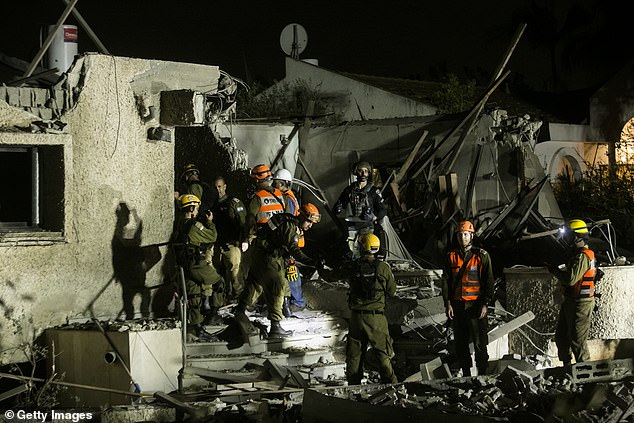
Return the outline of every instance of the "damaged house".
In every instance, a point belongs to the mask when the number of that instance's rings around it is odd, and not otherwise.
[[[309,115],[294,123],[233,123],[235,82],[217,67],[89,54],[80,56],[61,81],[50,88],[0,86],[0,158],[5,179],[20,184],[19,196],[2,195],[0,249],[1,361],[5,364],[29,360],[29,346],[49,328],[47,339],[70,382],[111,388],[109,394],[91,395],[80,388],[67,398],[66,406],[130,403],[124,391],[139,382],[141,392],[173,392],[188,384],[214,393],[211,398],[237,403],[268,390],[276,397],[298,397],[313,381],[332,382],[332,375],[343,376],[341,343],[345,334],[346,286],[318,280],[306,282],[306,295],[315,313],[291,323],[303,337],[282,342],[254,339],[254,345],[231,346],[229,342],[187,345],[176,324],[154,327],[156,334],[144,334],[131,323],[113,324],[110,332],[122,334],[119,339],[105,341],[100,331],[85,335],[66,323],[172,316],[175,285],[169,244],[174,223],[174,189],[183,163],[196,162],[208,178],[226,173],[233,195],[246,196],[248,181],[245,170],[258,163],[276,163],[315,188],[301,190],[302,199],[323,205],[324,218],[307,239],[312,249],[334,263],[342,235],[327,210],[350,180],[350,169],[358,160],[369,160],[377,170],[375,179],[390,202],[390,263],[394,265],[402,295],[388,305],[389,323],[410,336],[394,342],[397,356],[406,357],[414,379],[398,386],[336,391],[307,394],[305,421],[317,421],[325,404],[337,408],[337,399],[368,400],[371,406],[394,405],[411,407],[411,416],[444,417],[453,403],[468,404],[461,412],[491,416],[515,406],[504,398],[551,393],[548,375],[506,371],[501,389],[496,379],[425,384],[417,381],[451,376],[434,358],[440,344],[428,335],[444,323],[444,309],[438,294],[439,263],[450,240],[451,222],[460,213],[477,217],[482,240],[490,242],[500,275],[510,275],[506,281],[506,312],[525,319],[505,327],[511,319],[501,319],[488,338],[497,345],[491,359],[503,359],[507,353],[538,354],[549,350],[548,336],[556,303],[555,281],[543,269],[511,270],[515,264],[539,266],[543,257],[535,253],[533,263],[519,262],[518,257],[539,244],[515,242],[518,237],[553,228],[548,219],[562,218],[535,149],[543,123],[493,107],[481,114],[437,115],[434,106],[391,93],[360,80],[289,59],[287,65],[308,72],[307,79],[316,81],[319,73],[333,74],[331,84],[322,81],[319,88],[335,100],[346,123],[326,126]],[[622,358],[628,346],[615,340],[631,338],[632,312],[616,321],[610,314],[628,308],[630,266],[607,269],[601,290],[606,296],[590,337],[597,340],[592,357],[598,359]],[[632,375],[627,363],[619,362],[608,370],[607,379]],[[516,329],[531,320],[536,323],[537,336],[520,334]],[[628,392],[613,390],[618,406],[629,407]],[[465,138],[456,130],[472,118],[473,128]],[[265,390],[258,377],[264,367],[272,375]],[[556,251],[557,239],[549,239],[540,255]],[[199,410],[171,402],[171,406],[194,416]],[[413,272],[399,263],[414,259],[418,266]],[[610,139],[612,134],[597,132],[596,139]],[[247,361],[256,365],[245,371]],[[82,401],[73,405],[72,396]]]

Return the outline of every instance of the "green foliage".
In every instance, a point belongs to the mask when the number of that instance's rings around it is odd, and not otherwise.
[[[634,213],[634,169],[628,166],[623,166],[618,169],[616,178],[610,177],[606,166],[589,166],[581,180],[575,181],[569,174],[563,173],[557,177],[557,182],[553,185],[554,192],[563,215],[570,218],[576,217],[594,220],[609,218],[612,223],[617,234],[617,241],[620,246],[630,248],[634,247],[634,242],[629,235],[631,233]]]
[[[468,110],[475,103],[476,97],[476,85],[475,80],[471,80],[463,82],[454,74],[449,73],[445,78],[439,89],[431,95],[435,105],[439,108],[439,113],[444,114],[450,114],[462,112]]]
[[[320,122],[329,123],[339,123],[336,115],[329,106],[337,101],[336,97],[332,98],[320,91],[319,86],[312,86],[309,81],[299,79],[292,82],[277,83],[270,87],[266,87],[260,83],[254,83],[248,91],[239,90],[237,100],[237,119],[255,118],[286,119],[291,120],[304,118],[308,103],[312,99],[315,103],[312,115],[326,115]]]

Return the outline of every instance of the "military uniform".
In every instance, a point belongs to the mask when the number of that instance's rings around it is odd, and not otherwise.
[[[227,290],[230,296],[239,296],[244,288],[244,277],[241,268],[242,255],[241,246],[241,238],[245,227],[246,209],[244,205],[239,199],[226,195],[219,199],[213,211],[214,220],[218,233],[218,238],[216,244],[215,262],[224,275]]]
[[[351,311],[346,354],[346,373],[349,384],[360,384],[363,374],[363,361],[368,344],[376,353],[382,383],[397,383],[390,360],[394,356],[392,341],[389,333],[387,320],[384,314],[386,296],[394,296],[396,289],[395,279],[389,265],[382,261],[378,261],[373,255],[368,254],[342,268],[342,274],[349,282],[350,287],[348,303]]]
[[[179,239],[186,244],[179,256],[179,264],[183,266],[186,280],[186,287],[189,304],[189,324],[197,325],[203,322],[204,318],[201,312],[203,296],[210,297],[210,305],[215,308],[219,308],[224,304],[222,279],[211,264],[205,257],[208,249],[212,247],[217,238],[217,232],[214,223],[203,224],[195,219],[182,219],[179,228]]]
[[[565,364],[571,364],[571,349],[577,362],[589,361],[590,357],[586,342],[588,337],[591,321],[591,315],[594,308],[594,298],[595,292],[594,279],[596,270],[594,253],[586,245],[577,251],[567,264],[565,271],[554,268],[550,270],[560,281],[564,299],[560,309],[555,336],[559,359]]]
[[[201,212],[212,210],[216,203],[218,199],[218,194],[216,190],[210,187],[207,183],[197,180],[193,181],[188,181],[184,182],[184,190],[183,194],[191,194],[196,196],[201,201],[200,208]]]
[[[249,282],[240,300],[239,309],[254,306],[260,295],[263,295],[268,308],[269,320],[279,322],[283,319],[282,308],[285,291],[288,287],[284,263],[285,258],[292,256],[301,261],[310,263],[313,261],[300,250],[298,244],[299,240],[303,235],[298,218],[284,213],[274,215],[266,226],[262,228],[253,244],[249,277]]]
[[[473,247],[465,253],[460,249],[453,250],[449,253],[443,279],[443,297],[446,307],[450,304],[454,311],[453,326],[456,351],[458,361],[463,371],[463,375],[470,375],[470,370],[472,363],[469,347],[470,340],[473,340],[475,354],[476,366],[480,374],[485,374],[488,364],[488,317],[479,318],[482,306],[487,306],[493,294],[494,278],[489,254],[483,249]]]

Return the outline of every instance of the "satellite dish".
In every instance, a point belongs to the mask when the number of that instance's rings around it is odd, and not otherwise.
[[[298,60],[300,54],[305,50],[308,40],[307,33],[302,25],[295,23],[290,23],[282,31],[280,35],[280,45],[285,54]]]

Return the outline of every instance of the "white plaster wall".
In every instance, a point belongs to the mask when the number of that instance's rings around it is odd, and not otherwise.
[[[605,274],[603,278],[597,285],[596,292],[601,294],[601,298],[595,300],[600,307],[593,313],[589,338],[597,340],[626,339],[634,338],[634,308],[630,307],[634,300],[634,266],[613,266],[609,267],[601,267]],[[544,333],[554,333],[562,297],[559,290],[559,282],[544,268],[520,268],[516,269],[504,269],[506,280],[507,310],[516,316],[532,310],[536,317],[529,325],[538,331]],[[517,331],[511,333],[509,339],[511,352],[533,354],[540,353]],[[548,343],[554,336],[541,335],[525,328],[524,331],[539,348],[545,351],[548,349]]]
[[[157,99],[161,90],[180,88],[197,89],[203,80],[211,81],[218,72],[218,67],[180,64],[100,55],[88,55],[77,61],[69,76],[70,81],[83,81],[76,106],[62,118],[68,124],[65,131],[71,137],[67,179],[68,183],[65,190],[65,243],[46,246],[0,247],[0,348],[3,352],[0,362],[20,361],[19,346],[37,336],[45,328],[64,323],[70,318],[90,315],[85,309],[94,300],[94,314],[101,317],[115,317],[122,308],[120,284],[110,283],[113,275],[111,241],[115,229],[117,205],[121,202],[136,210],[143,223],[141,246],[168,241],[172,230],[173,216],[174,145],[166,142],[148,142],[146,135],[147,128],[136,109],[132,81],[146,88],[149,97]],[[163,280],[160,262],[147,272],[146,287],[161,284]],[[159,78],[161,67],[172,71],[169,78]],[[0,142],[11,144],[11,134],[5,134]],[[153,77],[160,80],[155,87],[152,83]],[[167,250],[163,246],[160,251],[164,257]]]
[[[411,99],[406,98],[366,84],[315,65],[287,58],[286,63],[286,75],[282,82],[292,83],[297,80],[303,80],[309,83],[311,87],[331,97],[341,97],[345,99],[335,112],[340,113],[345,121],[377,119],[401,117],[436,115],[436,108]]]
[[[266,124],[248,124],[228,125],[224,124],[216,126],[218,133],[223,137],[231,137],[235,138],[237,147],[247,152],[248,158],[248,165],[250,168],[258,164],[262,163],[270,165],[277,155],[282,146],[280,138],[282,135],[288,137],[291,133],[293,129],[293,125],[287,124],[278,124],[274,125]],[[297,132],[291,140],[282,158],[273,171],[282,168],[287,168],[293,175],[297,164],[297,160],[299,145]]]

